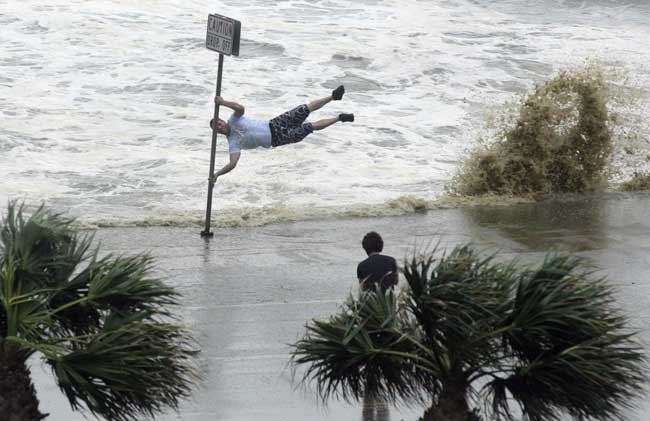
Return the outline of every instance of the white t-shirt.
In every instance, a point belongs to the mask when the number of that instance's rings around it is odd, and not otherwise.
[[[227,136],[230,154],[237,153],[244,149],[253,149],[261,146],[267,148],[272,147],[271,133],[269,125],[269,121],[250,119],[244,116],[237,117],[234,113],[228,120],[230,128],[230,132]]]

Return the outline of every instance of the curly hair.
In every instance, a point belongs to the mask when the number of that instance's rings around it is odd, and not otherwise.
[[[383,249],[383,240],[381,236],[376,232],[372,231],[372,232],[367,233],[364,237],[362,241],[362,246],[368,255],[373,252],[380,253]]]

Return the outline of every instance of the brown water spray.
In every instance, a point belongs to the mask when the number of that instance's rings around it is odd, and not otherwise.
[[[607,109],[608,92],[604,77],[597,67],[592,66],[578,71],[566,71],[535,89],[521,100],[518,116],[511,125],[500,130],[500,140],[483,149],[474,151],[464,164],[452,187],[454,193],[470,196],[489,194],[522,196],[551,193],[583,192],[596,190],[602,187],[606,181],[609,162],[613,147],[612,143],[611,118]]]

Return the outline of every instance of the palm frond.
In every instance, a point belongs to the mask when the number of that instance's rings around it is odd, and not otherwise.
[[[79,237],[71,225],[73,220],[47,210],[42,206],[36,209],[28,218],[24,217],[24,206],[10,203],[0,231],[0,300],[4,302],[5,310],[9,311],[8,323],[12,328],[12,336],[19,325],[24,334],[37,328],[32,322],[40,323],[47,309],[57,305],[60,301],[68,302],[61,289],[68,286],[70,277],[77,269],[78,265],[86,260],[92,237],[90,235]]]
[[[89,238],[78,239],[74,230],[71,226],[74,220],[48,210],[42,206],[35,210],[26,220],[23,215],[24,211],[23,205],[17,207],[15,203],[10,203],[6,217],[3,222],[0,232],[0,267],[11,258],[16,262],[16,276],[22,286],[23,291],[50,287],[67,278],[72,273],[79,262],[78,253],[84,254],[86,248],[90,242]]]
[[[325,321],[314,320],[307,325],[307,334],[293,346],[292,361],[295,365],[308,365],[302,381],[315,380],[319,394],[324,401],[333,396],[348,400],[359,400],[367,396],[393,401],[397,399],[419,399],[423,372],[430,370],[427,359],[421,356],[422,350],[414,345],[415,332],[409,332],[407,326],[400,321],[395,294],[391,291],[383,292],[378,290],[364,293],[357,299],[350,296],[338,314]]]
[[[563,255],[548,255],[538,270],[523,271],[512,303],[513,310],[505,323],[509,326],[503,333],[504,344],[516,358],[514,371],[510,376],[496,378],[488,385],[495,412],[507,418],[505,391],[512,395],[532,421],[557,420],[561,411],[567,411],[577,417],[600,419],[616,418],[632,399],[640,393],[639,385],[644,381],[645,359],[643,349],[632,340],[633,334],[627,331],[628,320],[613,304],[613,292],[603,279],[591,279],[588,272],[580,271],[581,260]]]
[[[590,279],[587,272],[579,272],[580,260],[566,256],[549,255],[538,270],[522,273],[512,304],[512,312],[506,321],[511,327],[503,336],[507,343],[524,361],[534,361],[547,352],[553,353],[618,330],[625,327],[628,321],[613,304],[614,300],[611,288],[604,279]]]
[[[431,347],[435,355],[448,355],[453,361],[439,360],[440,371],[458,369],[457,361],[462,361],[470,365],[480,363],[495,339],[489,333],[498,329],[500,321],[508,311],[508,297],[514,286],[515,271],[512,265],[504,265],[493,262],[493,256],[481,257],[468,246],[454,248],[449,254],[436,259],[431,255],[419,259],[413,258],[404,269],[405,276],[410,287],[408,291],[408,308],[426,333],[427,345]]]
[[[98,259],[98,250],[91,250],[92,236],[79,236],[72,226],[73,220],[39,207],[29,217],[24,216],[24,207],[11,202],[0,230],[0,345],[6,340],[26,355],[38,352],[51,364],[60,386],[74,408],[86,407],[92,412],[113,420],[134,420],[159,411],[164,407],[176,408],[180,399],[187,397],[190,389],[199,380],[192,361],[197,352],[190,335],[183,327],[171,323],[174,319],[171,308],[179,303],[179,294],[159,280],[151,277],[152,259],[148,256],[123,257],[107,256]]]
[[[629,321],[615,304],[613,291],[605,279],[595,278],[580,258],[549,253],[538,268],[532,270],[514,263],[497,263],[492,256],[483,257],[467,246],[461,246],[437,258],[433,253],[415,255],[404,263],[403,273],[408,285],[396,306],[389,295],[373,293],[349,299],[340,311],[329,319],[308,323],[306,336],[294,346],[293,363],[307,366],[303,379],[315,381],[322,400],[333,396],[356,400],[369,393],[387,399],[420,400],[425,393],[438,406],[451,402],[466,402],[470,398],[490,403],[489,420],[515,420],[513,405],[517,405],[530,421],[556,421],[566,412],[578,419],[621,419],[622,410],[641,394],[647,371],[647,362],[643,349],[634,340],[636,334],[628,329]]]
[[[5,337],[7,336],[8,325],[6,309],[2,301],[2,299],[0,299],[0,340]]]
[[[177,409],[180,400],[188,397],[191,389],[200,377],[192,361],[197,352],[189,333],[177,325],[152,321],[127,320],[123,324],[116,321],[107,329],[85,341],[77,341],[72,351],[49,360],[60,387],[69,400],[73,408],[82,408],[81,402],[94,414],[116,421],[139,420],[145,415],[151,416],[167,407]]]
[[[166,286],[159,280],[149,276],[153,260],[149,255],[139,255],[141,256],[116,257],[96,265],[91,272],[88,284],[88,295],[91,301],[97,305],[119,311],[145,310],[168,314],[166,307],[177,304],[179,294],[174,289]]]
[[[644,364],[643,349],[632,341],[628,335],[611,335],[567,349],[557,355],[549,355],[533,363],[519,366],[512,375],[504,378],[496,378],[485,387],[492,396],[493,409],[509,420],[515,418],[506,415],[508,405],[507,392],[517,402],[531,421],[546,421],[559,419],[564,410],[578,419],[622,419],[621,408],[630,408],[634,398],[642,396],[642,389],[638,386],[646,380],[642,368]]]

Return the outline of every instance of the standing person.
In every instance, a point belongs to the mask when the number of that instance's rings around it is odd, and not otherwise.
[[[357,269],[357,277],[360,283],[360,291],[375,291],[378,284],[382,292],[392,288],[398,283],[398,272],[396,260],[393,257],[380,254],[383,250],[383,239],[379,234],[373,231],[366,234],[362,241],[362,245],[368,256],[368,258],[359,263]],[[388,404],[380,399],[374,398],[366,393],[363,400],[362,415],[361,421],[390,421],[390,413]]]
[[[379,234],[373,231],[366,234],[362,241],[362,245],[368,256],[368,258],[359,263],[357,270],[357,277],[360,283],[361,291],[374,290],[376,284],[380,285],[382,291],[394,287],[398,282],[398,272],[396,260],[390,256],[380,254],[383,249],[383,240]]]
[[[257,120],[244,117],[245,107],[237,103],[225,100],[219,96],[215,97],[215,103],[232,109],[233,113],[227,122],[221,119],[217,119],[216,128],[217,133],[226,135],[229,147],[229,163],[212,175],[210,179],[213,183],[221,176],[231,171],[236,167],[242,149],[253,149],[259,147],[275,147],[299,142],[314,131],[322,130],[338,122],[354,122],[354,114],[341,114],[337,117],[323,119],[313,122],[304,122],[310,113],[321,108],[332,100],[341,100],[345,91],[344,86],[342,85],[332,91],[332,95],[299,106],[270,120]],[[212,129],[214,118],[209,122]]]

